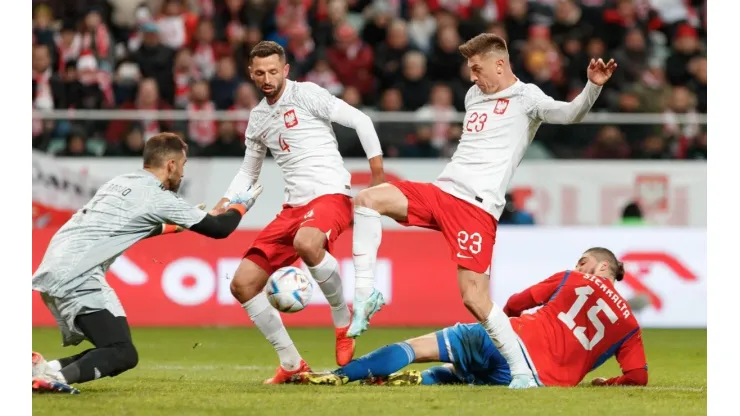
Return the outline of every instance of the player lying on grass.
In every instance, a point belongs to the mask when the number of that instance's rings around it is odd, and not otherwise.
[[[539,386],[574,386],[580,383],[590,371],[598,367],[615,354],[624,375],[607,379],[597,378],[591,382],[595,385],[646,385],[648,380],[647,368],[640,328],[627,302],[617,292],[612,283],[622,280],[624,272],[622,265],[609,249],[595,247],[586,251],[579,260],[574,270],[557,273],[545,280],[511,297],[504,310],[519,338],[520,345]],[[386,346],[357,359],[330,373],[305,373],[299,376],[297,381],[312,384],[340,385],[359,380],[373,384],[408,385],[455,384],[508,385],[512,379],[508,363],[494,345],[485,329],[479,324],[458,324],[439,331],[403,342]],[[410,363],[442,362],[446,365],[429,368],[422,372],[413,370],[396,373]],[[521,315],[523,311],[538,306],[543,306],[532,313]]]
[[[262,190],[260,185],[249,186],[236,193],[229,203],[225,213],[213,216],[196,207],[190,205],[176,195],[184,175],[184,167],[187,160],[187,145],[180,137],[172,133],[160,133],[147,141],[143,151],[143,169],[115,177],[100,188],[91,200],[60,228],[51,240],[42,261],[32,278],[32,289],[39,292],[47,306],[56,319],[63,336],[63,346],[76,345],[87,338],[95,347],[73,356],[46,363],[38,353],[33,353],[33,390],[78,393],[68,384],[81,383],[108,376],[114,376],[137,366],[138,354],[133,344],[125,313],[115,293],[105,280],[107,270],[117,257],[138,241],[152,236],[177,232],[187,229],[212,238],[226,238],[236,229],[242,217],[252,206]]]

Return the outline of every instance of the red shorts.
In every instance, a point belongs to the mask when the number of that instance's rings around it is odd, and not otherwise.
[[[342,232],[350,227],[353,217],[353,204],[350,197],[342,194],[322,195],[305,205],[298,207],[292,207],[284,205],[282,211],[260,232],[250,248],[246,252],[244,257],[254,262],[269,274],[280,268],[293,264],[299,257],[293,246],[294,237],[301,227],[316,227],[327,235],[327,250],[331,252],[333,244]]]
[[[497,223],[493,216],[480,208],[445,192],[433,184],[407,181],[395,181],[389,183],[397,188],[408,198],[408,210],[407,221],[401,225],[422,227],[441,231],[449,246],[452,258],[460,267],[479,273],[490,274],[493,247],[495,242]]]

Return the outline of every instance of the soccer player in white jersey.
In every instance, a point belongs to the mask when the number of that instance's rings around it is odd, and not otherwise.
[[[286,330],[277,311],[270,306],[263,289],[269,276],[277,269],[292,264],[300,257],[307,266],[330,304],[336,339],[336,362],[342,366],[352,360],[355,342],[346,336],[350,321],[350,312],[344,300],[338,262],[331,254],[332,246],[341,233],[349,228],[353,219],[350,174],[344,167],[332,126],[332,121],[355,129],[369,160],[373,185],[384,180],[381,147],[371,118],[314,83],[286,80],[289,70],[283,48],[275,42],[264,41],[255,46],[250,54],[250,76],[266,97],[251,111],[246,132],[246,150],[243,164],[219,204],[232,198],[233,193],[257,181],[268,148],[281,169],[286,186],[283,209],[272,222],[264,228],[244,255],[231,283],[232,294],[240,302],[250,318],[275,348],[281,364],[274,376],[264,382],[278,385],[289,380],[295,373],[307,371],[308,367],[298,352]]]
[[[494,34],[480,34],[459,47],[470,68],[472,85],[465,98],[464,132],[456,152],[435,183],[394,182],[363,190],[355,197],[353,249],[356,284],[353,318],[348,336],[356,337],[366,330],[370,318],[384,303],[382,295],[374,289],[374,269],[381,238],[381,214],[390,217],[403,225],[423,227],[441,231],[450,246],[452,258],[458,265],[458,281],[464,304],[482,325],[508,363],[512,374],[511,388],[537,387],[534,378],[527,365],[515,333],[500,307],[492,302],[489,293],[489,277],[498,220],[505,204],[505,193],[515,171],[541,123],[569,124],[579,122],[588,112],[600,94],[601,87],[610,77],[616,67],[613,61],[605,65],[601,59],[591,61],[587,70],[588,82],[584,90],[571,102],[559,102],[544,94],[536,85],[523,83],[512,73],[505,41]]]
[[[95,346],[73,356],[48,362],[39,354],[33,352],[33,390],[78,393],[70,384],[82,383],[104,377],[117,375],[136,366],[139,357],[132,341],[126,315],[118,298],[105,279],[106,272],[117,257],[138,241],[157,235],[177,232],[187,229],[212,238],[225,238],[236,229],[242,217],[262,191],[261,185],[247,186],[232,194],[224,213],[213,216],[179,198],[176,194],[184,174],[187,144],[174,133],[160,133],[147,141],[143,151],[143,169],[116,177],[100,187],[92,199],[58,230],[51,240],[40,265],[32,277],[32,289],[40,293],[46,305],[57,320],[65,346],[78,344],[86,338]]]

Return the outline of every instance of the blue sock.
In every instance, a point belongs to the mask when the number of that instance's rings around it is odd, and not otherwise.
[[[423,371],[422,374],[422,385],[447,384],[454,384],[460,382],[451,369],[443,366],[436,366]]]
[[[335,371],[337,375],[348,377],[350,382],[367,378],[372,376],[377,377],[387,376],[403,368],[412,363],[415,359],[415,354],[412,347],[407,343],[403,342],[385,346],[355,360]]]

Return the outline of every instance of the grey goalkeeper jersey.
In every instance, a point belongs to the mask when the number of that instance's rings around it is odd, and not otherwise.
[[[64,297],[83,283],[91,272],[96,278],[103,279],[106,271],[116,258],[135,243],[160,231],[163,223],[174,224],[189,228],[202,220],[206,213],[188,203],[172,192],[165,190],[160,181],[148,171],[140,170],[135,172],[118,176],[103,185],[89,202],[74,215],[52,238],[42,261],[32,279],[32,289],[57,297]]]

